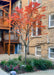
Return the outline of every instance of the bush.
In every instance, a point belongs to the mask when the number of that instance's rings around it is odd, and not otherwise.
[[[25,66],[25,57],[23,61],[21,56],[19,56],[18,59],[12,59],[6,62],[7,61],[3,61],[0,63],[2,68],[6,71],[8,72],[14,70],[17,72],[26,72],[24,71],[29,72],[39,70],[53,69],[54,69],[54,64],[52,64],[52,62],[48,60],[40,59],[31,58],[27,58],[26,61],[27,64]]]
[[[34,70],[33,69],[31,65],[26,65],[26,69],[25,67],[26,72],[30,72]]]
[[[10,71],[10,67],[6,65],[5,64],[4,69],[5,71],[9,72]]]
[[[6,63],[5,59],[4,61],[1,61],[1,65],[5,65]]]
[[[52,62],[48,60],[38,59],[33,59],[31,62],[31,66],[34,67],[35,67],[39,70],[43,70],[50,69],[52,66]]]
[[[32,59],[30,58],[26,58],[26,63],[30,65]],[[25,57],[22,62],[25,64]]]
[[[22,56],[20,55],[18,58],[19,62],[20,61],[22,60]]]

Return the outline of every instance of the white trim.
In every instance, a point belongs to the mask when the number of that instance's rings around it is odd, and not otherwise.
[[[34,0],[31,1],[34,2]]]
[[[50,57],[50,48],[54,48],[54,47],[49,47],[48,50],[48,58],[50,59],[54,59],[54,58]]]
[[[50,28],[54,27],[54,26],[51,26],[51,20],[52,22],[51,17],[53,14],[54,16],[54,13],[51,13],[49,16],[49,28]]]
[[[36,27],[36,35],[33,35],[33,27],[32,29],[31,36],[34,37],[38,36],[38,27]],[[37,24],[38,26],[38,23]]]
[[[51,15],[49,15],[49,26],[50,28],[50,23]]]
[[[38,0],[35,1],[38,2]]]
[[[41,46],[37,46],[36,48],[35,46],[35,56],[40,56],[42,55],[37,55],[37,47],[40,47],[41,49]]]

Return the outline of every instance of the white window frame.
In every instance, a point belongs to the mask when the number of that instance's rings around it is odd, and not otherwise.
[[[31,37],[36,37],[37,35],[38,37],[38,27],[36,27],[36,35],[34,36],[33,33],[33,29],[32,27]],[[38,26],[38,21],[37,24]]]
[[[34,2],[34,0],[31,1]]]
[[[54,15],[54,13],[53,13],[49,15],[49,28],[53,28],[54,27],[53,25],[52,27],[50,22],[53,20],[51,20],[51,16]]]
[[[33,35],[33,27],[31,30],[31,37],[38,37],[38,27],[36,27],[36,35]],[[38,25],[38,21],[37,24],[35,25]]]
[[[54,48],[54,47],[49,47],[48,52],[48,58],[50,59],[54,59],[54,58],[50,57],[50,49],[53,48]]]
[[[35,1],[39,3],[39,0],[37,0]],[[34,0],[31,1],[34,2]],[[42,4],[42,1],[41,2]]]
[[[18,2],[18,6],[20,9],[20,4],[21,6],[20,0]]]
[[[35,46],[35,56],[40,56],[41,58],[41,55],[38,55],[37,52],[37,48],[40,47],[41,49],[41,46],[37,46],[36,48]],[[41,51],[41,50],[40,49],[40,51]]]
[[[36,27],[36,35],[33,35],[33,27],[32,29],[31,36],[34,37],[38,36],[38,27]]]

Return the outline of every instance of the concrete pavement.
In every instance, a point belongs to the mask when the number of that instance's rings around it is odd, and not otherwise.
[[[49,70],[45,71],[41,71],[28,73],[20,74],[16,74],[19,75],[54,75],[54,70]],[[0,75],[11,75],[5,72],[1,69],[0,70]]]
[[[46,71],[42,71],[31,73],[19,74],[20,75],[54,75],[54,70],[48,70]]]
[[[8,75],[8,73],[4,72],[1,68],[0,70],[0,75]]]

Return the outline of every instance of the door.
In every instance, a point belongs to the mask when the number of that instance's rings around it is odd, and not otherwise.
[[[15,54],[20,54],[21,52],[22,45],[20,44],[15,44]]]

